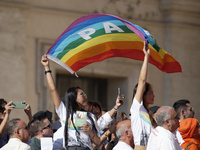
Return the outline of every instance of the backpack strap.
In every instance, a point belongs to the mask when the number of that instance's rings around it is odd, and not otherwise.
[[[193,143],[189,143],[185,149],[186,150],[188,150],[190,145],[195,144],[197,146],[198,150],[200,150],[200,147],[196,144],[192,142]]]

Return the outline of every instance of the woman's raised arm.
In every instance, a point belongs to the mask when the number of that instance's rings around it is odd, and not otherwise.
[[[57,110],[59,108],[61,101],[60,97],[56,88],[55,85],[51,72],[50,68],[49,61],[46,54],[42,56],[41,62],[44,67],[45,71],[45,73],[49,89],[50,89],[54,104]]]
[[[143,50],[145,57],[144,55],[144,59],[140,73],[139,78],[137,90],[135,96],[135,97],[139,103],[141,103],[143,98],[143,94],[145,89],[145,86],[147,78],[148,68],[148,63],[150,54],[150,50],[147,46],[146,48],[145,40],[144,42]]]
[[[6,124],[9,118],[10,113],[14,106],[12,105],[12,101],[10,102],[9,103],[5,105],[5,111],[3,113],[5,114],[1,114],[3,115],[6,114],[5,115],[0,125],[0,138],[3,138],[6,128]]]

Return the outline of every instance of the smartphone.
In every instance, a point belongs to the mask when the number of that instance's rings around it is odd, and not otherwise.
[[[118,88],[118,94],[120,97],[120,88]]]
[[[13,102],[12,105],[14,105],[14,109],[22,109],[26,108],[26,103],[24,102]]]
[[[120,88],[118,88],[118,96],[121,97],[120,92]],[[119,102],[122,103],[121,99]]]

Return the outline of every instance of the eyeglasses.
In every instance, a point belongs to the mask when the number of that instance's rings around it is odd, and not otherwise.
[[[79,94],[84,98],[87,98],[87,95],[84,93]]]
[[[49,124],[49,125],[41,129],[43,130],[49,128],[53,127],[52,126],[52,124]]]

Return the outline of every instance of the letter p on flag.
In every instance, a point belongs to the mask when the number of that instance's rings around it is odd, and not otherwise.
[[[95,33],[95,29],[93,28],[90,28],[86,29],[82,31],[78,32],[79,35],[86,40],[88,40],[92,38],[92,37],[89,36],[94,33]]]

